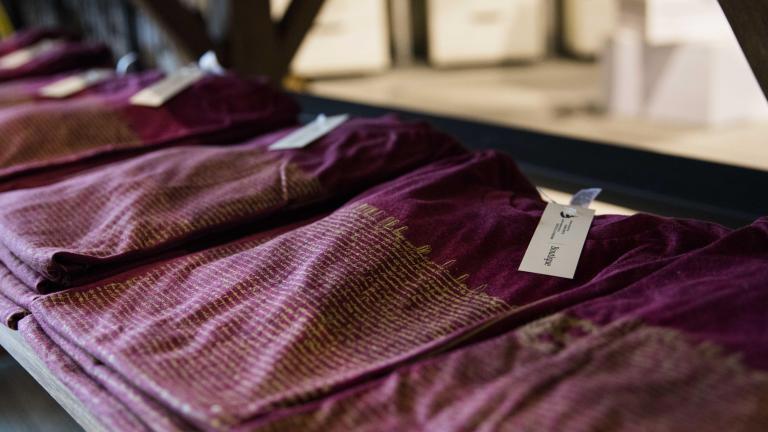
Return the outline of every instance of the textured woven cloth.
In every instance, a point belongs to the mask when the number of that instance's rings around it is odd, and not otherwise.
[[[4,83],[0,83],[0,108],[4,108],[15,105],[32,102],[39,100],[47,100],[47,98],[41,96],[39,93],[42,88],[47,85],[76,73],[76,71],[72,71],[59,74],[41,77],[36,77],[16,80]]]
[[[229,147],[198,146],[167,149],[115,164],[45,187],[19,190],[0,194],[0,259],[22,282],[40,292],[46,292],[96,279],[146,258],[152,259],[156,252],[173,247],[183,247],[192,240],[227,228],[262,221],[280,213],[334,198],[341,198],[440,158],[465,151],[455,141],[421,123],[406,123],[390,117],[378,119],[358,119],[349,121],[306,148],[298,150],[268,151],[267,147],[293,129],[260,137],[242,145]]]
[[[763,218],[748,227],[732,232],[695,250],[664,261],[664,265],[640,279],[616,289],[596,285],[561,294],[591,299],[534,321],[530,310],[516,310],[502,323],[505,331],[495,338],[411,365],[379,380],[340,395],[284,412],[278,420],[274,417],[243,425],[242,430],[309,431],[338,430],[375,431],[563,430],[574,431],[722,430],[759,431],[768,430],[768,241],[768,219]],[[554,295],[535,307],[554,309],[558,299]]]
[[[0,56],[0,83],[25,78],[50,75],[72,70],[100,67],[111,67],[113,63],[111,51],[105,44],[92,42],[85,42],[62,39],[50,39],[44,38],[35,42],[39,45],[43,44],[45,50],[38,53],[25,60],[11,60],[9,56],[19,56],[21,52],[17,49]],[[20,47],[20,49],[32,49],[29,45]]]
[[[615,293],[646,280],[681,259],[731,234],[727,229],[711,224],[646,216],[595,218],[574,281],[516,271],[545,204],[509,158],[490,152],[447,158],[369,190],[327,217],[278,235],[261,235],[181,257],[147,265],[95,284],[35,298],[30,309],[46,330],[66,340],[104,364],[145,395],[197,427],[212,430],[269,425],[319,399],[331,403],[345,392],[409,363],[453,349],[462,350],[524,324]],[[404,403],[389,396],[378,401],[393,410]],[[304,415],[324,417],[322,412],[306,411]],[[371,416],[370,430],[377,430],[376,418]],[[385,422],[380,430],[393,430]]]
[[[27,344],[41,360],[46,367],[86,408],[105,430],[138,432],[154,430],[158,431],[189,430],[178,426],[165,415],[152,411],[152,402],[129,387],[124,386],[122,381],[106,368],[77,350],[64,351],[72,346],[65,341],[59,340],[60,346],[48,336],[32,316],[27,316],[19,322],[19,331]],[[138,402],[130,407],[122,402],[116,394],[123,395]],[[154,429],[149,426],[147,422],[153,422]],[[142,405],[148,409],[141,409]],[[110,392],[110,389],[119,391]],[[80,359],[83,363],[75,361]]]
[[[16,329],[18,321],[28,314],[27,310],[20,305],[4,295],[5,294],[0,293],[0,323],[12,329]]]
[[[33,28],[21,30],[6,38],[0,40],[0,56],[2,56],[22,48],[24,48],[45,39],[55,40],[78,41],[79,39],[77,36],[63,29],[37,27],[39,28]]]
[[[32,104],[24,104],[0,110],[0,133],[5,138],[0,154],[0,190],[47,184],[96,165],[133,156],[161,146],[185,144],[226,144],[295,124],[298,108],[291,98],[260,80],[243,79],[232,75],[206,76],[158,108],[132,106],[128,101],[134,93],[163,77],[160,72],[148,72],[140,74],[119,77],[91,86],[75,99],[42,101]]]

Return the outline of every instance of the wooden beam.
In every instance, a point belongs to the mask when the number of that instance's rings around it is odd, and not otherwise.
[[[325,0],[293,0],[288,6],[280,22],[273,22],[268,1],[240,0],[230,0],[230,9],[229,50],[228,65],[239,72],[247,74],[266,74],[278,83],[288,72],[291,62],[312,25]]]
[[[214,45],[209,37],[205,21],[200,13],[182,5],[178,0],[131,0],[135,6],[155,20],[161,29],[166,33],[176,46],[184,61],[195,61],[206,51],[214,49]],[[262,3],[259,0],[253,3]]]
[[[719,0],[720,4],[728,19],[733,30],[766,97],[768,97],[768,0]]]
[[[293,59],[306,36],[324,3],[324,0],[292,0],[285,13],[277,27],[277,36],[279,43],[279,47],[280,63],[283,75],[287,72]]]
[[[243,74],[265,74],[273,78],[277,78],[281,76],[278,65],[278,49],[275,36],[275,25],[271,19],[270,1],[236,0],[230,0],[230,24],[229,37],[230,49],[228,62],[231,67]]]
[[[31,348],[26,343],[19,333],[0,324],[0,346],[6,349],[22,367],[86,430],[92,432],[102,432],[107,431],[98,420],[71,392],[47,367]]]

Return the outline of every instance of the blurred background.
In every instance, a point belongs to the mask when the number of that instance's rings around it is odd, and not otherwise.
[[[460,117],[640,149],[768,171],[768,104],[716,0],[325,0],[299,46],[283,81],[291,89],[334,98]],[[118,56],[135,50],[144,66],[172,69],[191,60],[159,26],[157,18],[140,6],[141,1],[63,0],[4,1],[11,19],[24,25],[64,25],[93,38],[108,41]],[[245,1],[186,0],[183,5],[200,16],[215,46],[223,46],[238,15],[232,8]],[[269,12],[276,23],[281,19],[290,0],[271,0]],[[268,55],[256,49],[249,56]]]

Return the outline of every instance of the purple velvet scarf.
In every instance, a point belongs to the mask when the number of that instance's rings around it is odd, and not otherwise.
[[[269,424],[317,399],[328,398],[417,360],[452,350],[462,352],[475,344],[524,324],[621,292],[735,233],[714,224],[646,216],[595,218],[574,281],[516,271],[544,204],[510,159],[490,152],[455,157],[425,167],[374,188],[325,218],[281,233],[261,233],[230,244],[144,266],[91,285],[37,298],[32,303],[32,313],[47,329],[98,359],[149,397],[200,428],[215,429]],[[400,406],[391,400],[389,408]]]
[[[762,218],[752,225],[727,234],[699,248],[678,255],[644,277],[611,289],[576,288],[592,298],[557,312],[562,298],[574,294],[573,290],[543,299],[539,304],[510,313],[500,322],[505,330],[497,337],[416,363],[380,379],[335,396],[242,425],[242,430],[323,430],[398,431],[537,430],[631,430],[764,431],[768,426],[768,245],[768,219]],[[550,310],[549,314],[536,320],[534,310]]]
[[[16,66],[3,67],[0,61],[0,82],[6,82],[26,78],[51,75],[72,70],[112,66],[112,55],[110,49],[103,43],[83,42],[68,40],[57,40],[54,47],[49,50],[35,56],[28,61]],[[4,55],[12,55],[17,50],[12,50]]]
[[[157,147],[184,144],[228,144],[296,123],[298,108],[293,100],[261,80],[242,79],[232,75],[204,77],[157,109],[130,105],[129,100],[134,93],[163,77],[158,71],[113,78],[88,88],[77,98],[62,100],[50,100],[0,109],[0,133],[6,138],[0,153],[0,190],[37,186],[50,183],[96,165],[130,157]]]
[[[358,119],[349,121],[306,148],[298,150],[268,151],[267,147],[292,130],[270,134],[234,147],[193,146],[167,149],[101,168],[52,185],[0,194],[0,259],[17,278],[38,292],[46,292],[98,279],[171,248],[183,248],[193,240],[228,228],[261,223],[288,211],[336,198],[342,198],[435,160],[465,151],[455,141],[423,124],[402,122],[390,117],[378,119]]]
[[[63,73],[49,76],[21,79],[3,83],[0,83],[0,108],[6,108],[15,105],[37,101],[45,101],[50,99],[40,95],[40,90],[45,86],[81,71],[70,71]],[[81,92],[71,97],[79,96],[84,92]]]
[[[71,41],[79,41],[78,37],[70,32],[62,29],[52,28],[33,28],[21,30],[6,38],[0,40],[0,56],[4,55],[19,49],[33,44],[45,39],[55,39]]]

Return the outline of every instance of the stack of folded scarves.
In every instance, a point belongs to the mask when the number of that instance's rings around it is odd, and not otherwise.
[[[91,167],[126,158],[164,146],[187,144],[228,144],[296,123],[298,108],[293,100],[259,79],[246,79],[231,75],[213,75],[205,76],[158,108],[152,108],[132,105],[129,100],[134,93],[164,77],[162,73],[153,71],[113,78],[90,87],[76,97],[63,100],[45,100],[0,109],[0,132],[5,138],[0,154],[0,191],[49,184]]]
[[[755,289],[767,279],[766,221],[735,232],[713,224],[646,216],[595,218],[574,281],[516,271],[545,203],[507,157],[490,152],[448,157],[367,191],[327,216],[312,215],[223,245],[147,264],[91,284],[30,300],[33,317],[21,320],[21,330],[41,350],[66,350],[79,380],[110,389],[111,404],[90,406],[114,426],[127,419],[152,429],[151,419],[164,419],[160,429],[193,427],[210,430],[293,429],[322,430],[350,427],[356,430],[470,430],[483,425],[490,430],[503,427],[600,429],[607,420],[673,428],[689,412],[656,398],[656,391],[701,398],[713,416],[738,417],[749,428],[762,424],[764,414],[749,408],[765,397],[765,347],[766,293]],[[584,406],[607,386],[623,396],[601,402],[599,412],[572,416],[571,406]],[[740,283],[724,296],[712,273],[729,269],[729,283],[738,275]],[[700,323],[719,308],[733,323]],[[718,267],[709,266],[724,250],[738,257]],[[666,416],[643,419],[645,408],[671,411]],[[714,403],[724,394],[739,396],[730,405]]]
[[[545,204],[509,157],[492,152],[468,153],[450,138],[427,127],[390,118],[351,120],[304,149],[270,151],[267,147],[294,129],[283,129],[231,147],[200,145],[229,143],[293,124],[296,104],[263,83],[226,76],[205,78],[158,109],[130,106],[127,98],[161,76],[148,73],[108,80],[67,101],[41,101],[0,110],[0,127],[10,143],[0,155],[0,190],[27,188],[0,194],[0,319],[19,330],[51,370],[111,430],[443,430],[766,429],[768,420],[768,344],[768,219],[735,231],[713,224],[643,215],[597,217],[592,225],[573,281],[517,271]],[[0,54],[56,35],[38,31],[0,44]]]
[[[66,32],[53,29],[33,29],[28,31],[21,32],[0,43],[0,82],[7,82],[24,78],[46,76],[73,70],[101,67],[110,67],[112,63],[112,57],[110,49],[102,43],[84,42]],[[17,62],[11,61],[4,64],[3,60],[25,49],[33,49],[41,44],[48,44],[47,49],[31,57]]]
[[[97,280],[162,256],[183,254],[205,239],[246,225],[254,229],[280,221],[289,213],[323,205],[409,171],[432,160],[465,152],[455,141],[423,124],[402,122],[391,116],[378,119],[355,119],[347,122],[305,149],[270,151],[268,147],[296,128],[290,128],[256,138],[236,146],[185,146],[162,150],[100,168],[47,186],[0,193],[0,274],[5,274],[13,286],[27,288],[3,292],[24,307],[35,294],[44,294]]]

